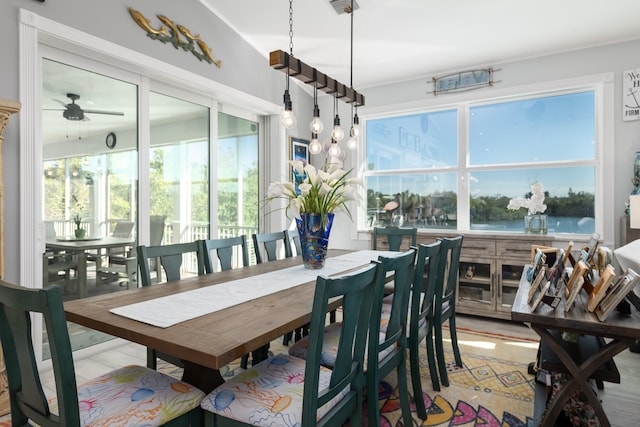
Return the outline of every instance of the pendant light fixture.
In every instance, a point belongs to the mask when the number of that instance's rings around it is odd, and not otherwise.
[[[286,75],[286,88],[283,97],[283,109],[281,113],[281,123],[286,129],[290,129],[296,126],[298,120],[292,110],[292,104],[289,91],[290,75],[290,67],[289,58],[293,58],[293,15],[292,4],[293,0],[290,0],[289,15],[289,32],[290,44],[289,42],[290,53],[286,60],[286,66],[287,70]]]
[[[328,151],[328,155],[333,158],[339,158],[342,153],[342,149],[338,146],[338,142],[344,138],[344,132],[340,125],[340,119],[337,108],[337,97],[334,97],[334,126],[332,130],[331,137],[331,143],[330,147]]]
[[[331,136],[333,140],[337,142],[341,141],[344,137],[344,131],[340,125],[340,119],[338,109],[338,104],[337,97],[334,97],[334,111],[335,115],[334,120],[334,125]]]
[[[319,134],[323,131],[324,127],[323,123],[320,119],[320,112],[317,101],[317,84],[314,84],[314,101],[313,118],[310,124],[310,129],[312,133]],[[314,74],[316,72],[314,68]]]
[[[357,114],[357,102],[355,101],[351,104],[352,120],[352,125],[350,131],[350,136],[347,142],[347,147],[352,151],[357,149],[358,143],[358,138],[360,134],[359,118]],[[353,28],[354,6],[354,2],[355,1],[351,0],[351,8],[350,12],[351,26],[351,42],[350,49],[351,47],[350,70],[350,83],[352,91],[353,89]],[[355,115],[354,112],[354,103],[355,105]]]
[[[309,146],[309,152],[314,155],[318,154],[322,152],[322,146],[318,140],[318,135],[323,131],[324,127],[323,123],[320,119],[320,111],[317,102],[317,82],[314,86],[314,103],[313,118],[310,124],[311,136],[311,140]],[[314,79],[316,75],[316,70],[314,68]]]

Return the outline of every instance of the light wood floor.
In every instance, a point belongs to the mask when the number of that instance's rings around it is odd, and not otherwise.
[[[612,425],[618,427],[628,427],[640,425],[640,354],[626,350],[615,357],[615,361],[621,374],[621,384],[605,383],[604,390],[598,392]],[[87,379],[95,377],[113,369],[129,364],[139,364],[144,365],[146,361],[146,352],[143,346],[120,340],[113,341],[76,352],[76,374],[80,383]],[[537,335],[526,326],[507,321],[498,321],[473,316],[457,315],[458,327],[490,332],[503,335],[525,337],[536,339]],[[43,368],[44,372],[44,386],[49,397],[54,394],[53,377],[51,370],[45,364]],[[535,353],[532,353],[532,362],[535,358]]]

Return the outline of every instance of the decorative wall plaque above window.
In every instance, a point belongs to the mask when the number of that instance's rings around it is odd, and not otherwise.
[[[171,43],[176,49],[181,48],[186,51],[190,52],[201,61],[205,61],[213,64],[220,68],[221,66],[221,60],[215,60],[212,54],[210,47],[201,39],[200,35],[193,35],[191,31],[182,25],[176,25],[174,22],[163,15],[157,15],[157,18],[164,24],[157,29],[152,27],[149,20],[137,10],[129,7],[130,14],[136,23],[147,32],[147,36],[154,40],[158,40],[164,43]]]
[[[629,70],[623,72],[623,121],[640,120],[640,68],[637,69]]]
[[[439,77],[432,77],[434,87],[433,94],[436,95],[447,92],[458,92],[465,91],[487,86],[492,86],[494,82],[493,79],[494,68],[485,68],[483,69],[458,72]]]

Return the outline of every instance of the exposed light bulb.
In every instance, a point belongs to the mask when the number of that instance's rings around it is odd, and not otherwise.
[[[319,143],[318,138],[316,133],[312,133],[312,138],[309,145],[309,153],[315,155],[321,153],[323,149],[322,144]]]
[[[331,136],[333,140],[337,142],[341,141],[344,137],[344,130],[341,128],[340,123],[340,117],[336,114],[335,118],[334,119],[334,125]]]
[[[352,137],[359,137],[360,133],[359,117],[358,117],[357,113],[356,113],[353,118],[353,124],[352,122],[351,132],[350,132]]]
[[[286,110],[286,109],[282,111],[281,118],[281,122],[283,126],[287,129],[290,129],[296,126],[297,122],[297,120],[295,114],[290,110]]]
[[[286,129],[290,129],[296,126],[297,122],[297,119],[295,115],[292,110],[292,104],[289,92],[288,90],[285,90],[283,98],[284,98],[284,106],[281,112],[281,123]]]
[[[319,134],[323,131],[324,127],[324,126],[320,118],[320,112],[318,107],[317,104],[314,107],[313,118],[310,124],[310,129],[312,133]]]
[[[358,138],[357,137],[352,135],[348,140],[347,142],[347,146],[349,150],[353,150],[352,151],[357,149],[358,142]]]
[[[342,152],[342,151],[335,140],[333,140],[330,148],[328,152],[328,153],[331,157],[338,158],[339,158]]]

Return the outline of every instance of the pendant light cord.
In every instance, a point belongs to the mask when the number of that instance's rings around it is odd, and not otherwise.
[[[350,57],[350,84],[352,90],[353,88],[353,38],[354,40],[353,33],[353,27],[354,27],[353,23],[354,17],[353,0],[351,0],[351,11],[350,15],[351,21],[350,50],[351,48]]]
[[[289,6],[289,50],[290,48],[289,56],[287,59],[287,65],[286,63],[287,69],[286,90],[289,91],[290,68],[290,60],[293,56],[293,10],[292,6],[293,0],[289,0],[290,5]]]

